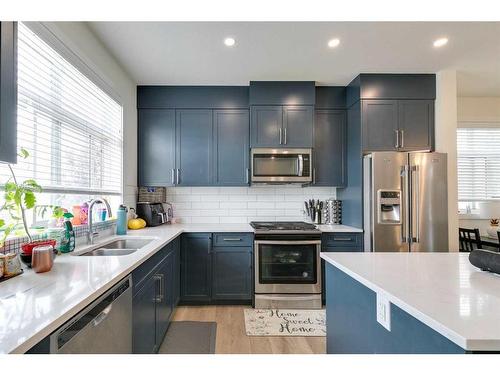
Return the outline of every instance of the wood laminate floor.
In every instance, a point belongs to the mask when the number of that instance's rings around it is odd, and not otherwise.
[[[245,332],[244,309],[251,306],[179,306],[177,309],[173,318],[174,321],[213,321],[217,323],[216,354],[324,354],[326,351],[326,337],[277,337],[255,336],[247,336]]]

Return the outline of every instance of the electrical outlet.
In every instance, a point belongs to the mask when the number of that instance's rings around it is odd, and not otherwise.
[[[376,316],[377,322],[383,326],[383,327],[389,331],[391,331],[391,319],[390,302],[388,298],[385,294],[381,293],[376,293]]]

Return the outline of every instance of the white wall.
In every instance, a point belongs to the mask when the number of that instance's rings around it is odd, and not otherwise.
[[[457,125],[457,95],[456,70],[439,71],[436,76],[435,126],[436,147],[436,151],[447,153],[448,163],[448,223],[449,251],[458,251],[459,247],[458,238],[458,195],[457,172],[457,137],[456,133]]]
[[[42,22],[46,27],[67,47],[74,53],[113,90],[118,97],[123,107],[123,121],[124,155],[123,160],[124,204],[135,206],[137,185],[137,122],[136,99],[136,84],[88,27],[85,22]]]
[[[329,187],[307,187],[303,188],[286,186],[266,186],[262,187],[178,187],[167,189],[167,200],[174,204],[174,216],[184,223],[247,223],[253,221],[302,221],[306,218],[303,214],[304,201],[309,199],[324,200],[336,197],[336,189]]]
[[[457,106],[458,122],[491,123],[500,123],[500,97],[459,97],[458,99]]]
[[[457,108],[459,126],[491,126],[500,127],[500,97],[458,97]],[[470,228],[478,228],[482,235],[486,235],[486,230],[489,226],[489,218],[477,219],[470,218],[471,215],[464,215],[460,217],[459,224],[461,227]]]

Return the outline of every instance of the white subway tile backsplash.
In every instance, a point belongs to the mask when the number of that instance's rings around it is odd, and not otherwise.
[[[201,197],[201,201],[199,202],[192,202],[191,204],[193,209],[218,209],[220,204],[219,202],[215,201],[204,201],[203,197]]]
[[[257,201],[259,202],[248,202],[248,208],[267,209],[275,208],[275,202],[263,202]]]
[[[219,204],[221,209],[222,208],[237,209],[247,208],[247,202],[235,202],[221,201]]]
[[[251,187],[181,187],[167,188],[167,200],[173,203],[174,209],[174,215],[181,223],[244,223],[254,221],[272,221],[279,220],[286,221],[305,220],[303,212],[303,201],[310,199],[317,199],[324,200],[336,196],[336,189],[326,187],[308,187],[302,188],[294,186],[253,186]]]

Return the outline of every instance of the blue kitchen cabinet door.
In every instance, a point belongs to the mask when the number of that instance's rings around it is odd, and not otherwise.
[[[164,109],[140,109],[138,113],[138,181],[140,186],[170,186],[174,185],[175,151],[175,111]]]
[[[314,162],[313,175],[313,184],[316,186],[330,186],[341,187],[345,186],[347,182],[346,169],[346,144],[347,140],[346,135],[346,113],[342,110],[315,110],[314,135],[314,151],[313,158]]]
[[[211,298],[211,233],[197,233],[195,234],[183,234],[181,240],[181,302],[209,302]]]
[[[223,300],[233,300],[250,301],[252,297],[252,248],[238,247],[229,247],[219,248],[215,247],[212,256],[213,287],[212,294],[212,299],[216,301]]]
[[[17,22],[10,22],[2,21],[0,24],[0,162],[17,163]]]
[[[171,250],[162,261],[153,277],[157,279],[158,285],[158,294],[156,308],[156,341],[157,347],[159,347],[168,328],[172,315],[174,307],[174,296],[173,292],[174,280],[174,254]],[[168,245],[170,251],[171,244]]]
[[[259,106],[251,106],[251,127],[250,131],[251,135],[251,147],[284,147],[283,142],[283,113],[282,106]]]
[[[212,114],[212,110],[192,109],[186,109],[184,110],[176,110],[176,184],[182,186],[207,186],[212,184],[212,159],[213,155],[212,134],[213,129]]]
[[[313,134],[314,112],[314,106],[283,106],[283,141],[282,143],[284,147],[290,147],[309,148],[313,147]]]
[[[158,290],[158,284],[157,279],[153,277],[149,277],[140,290],[134,295],[133,300],[133,354],[151,354],[157,352],[156,316],[156,302]]]
[[[398,100],[398,126],[401,136],[401,151],[422,151],[426,150],[431,151],[434,149],[434,100]]]
[[[363,151],[397,151],[398,109],[398,100],[362,100],[362,129]]]
[[[214,184],[222,186],[243,186],[248,185],[249,181],[249,114],[248,110],[214,110],[213,114],[214,134],[213,139],[214,161]]]

